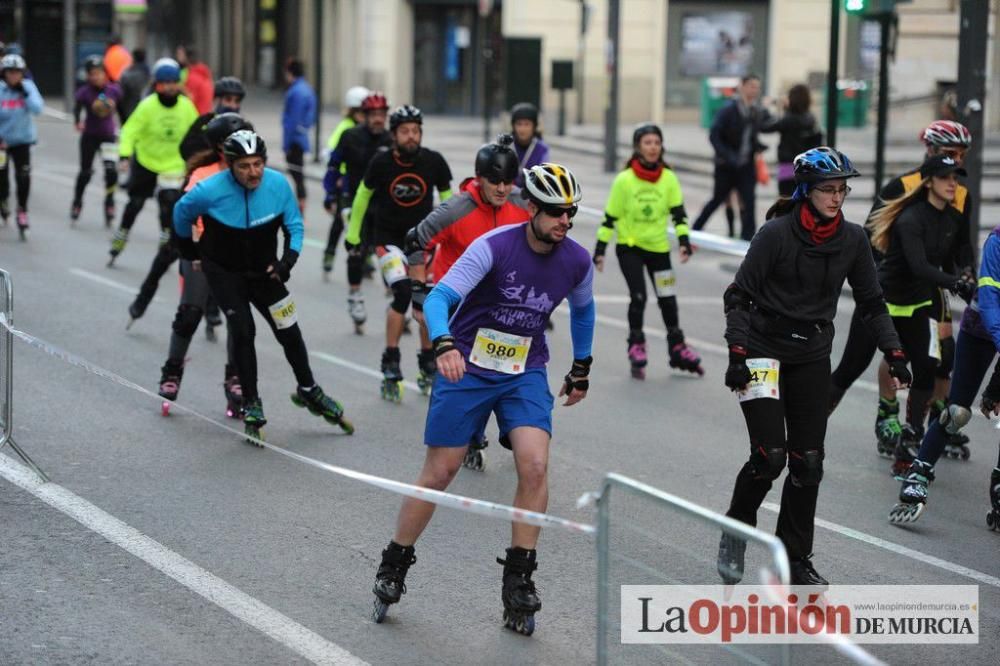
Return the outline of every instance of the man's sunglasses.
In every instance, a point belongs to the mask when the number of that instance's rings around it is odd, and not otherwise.
[[[502,185],[500,184],[512,185],[514,181],[513,179],[505,179],[499,176],[495,175],[486,175],[486,180],[490,183],[494,185]]]
[[[542,212],[551,217],[555,218],[559,218],[566,214],[571,221],[574,218],[578,211],[578,206],[574,205],[566,207],[564,206],[557,206],[547,205],[541,207]]]

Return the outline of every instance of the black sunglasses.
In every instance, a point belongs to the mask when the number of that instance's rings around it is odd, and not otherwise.
[[[486,180],[490,183],[494,185],[506,184],[509,185],[513,184],[514,180],[513,178],[507,179],[503,178],[497,175],[486,175]]]
[[[567,206],[569,207],[563,206],[547,205],[541,207],[542,212],[551,217],[555,218],[559,218],[566,214],[571,221],[574,218],[578,211],[578,205]]]

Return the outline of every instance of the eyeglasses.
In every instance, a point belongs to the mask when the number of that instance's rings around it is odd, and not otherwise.
[[[561,218],[565,213],[571,221],[574,218],[578,211],[578,206],[574,205],[566,207],[564,206],[556,206],[548,205],[541,208],[542,212],[551,217],[556,218]]]
[[[829,187],[816,187],[812,189],[826,196],[834,196],[836,195],[845,196],[849,195],[852,190],[850,186],[845,185],[839,188]]]
[[[959,160],[963,160],[967,153],[967,149],[963,148],[945,148],[940,150],[939,154]]]

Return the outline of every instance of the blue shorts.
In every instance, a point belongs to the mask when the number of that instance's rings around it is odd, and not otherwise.
[[[514,376],[484,376],[466,373],[458,383],[449,382],[439,373],[435,378],[425,425],[425,444],[429,446],[457,447],[468,445],[471,438],[483,432],[491,412],[496,415],[501,438],[505,437],[515,428],[525,426],[540,428],[551,435],[554,399],[549,390],[545,368],[534,368]]]

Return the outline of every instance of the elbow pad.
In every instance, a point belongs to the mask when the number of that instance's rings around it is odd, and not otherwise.
[[[724,294],[724,313],[727,314],[734,310],[741,310],[749,312],[750,308],[750,300],[749,295],[734,283],[731,283],[727,288]]]

